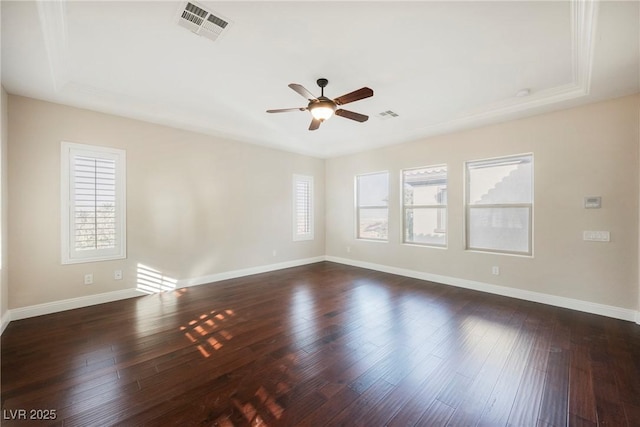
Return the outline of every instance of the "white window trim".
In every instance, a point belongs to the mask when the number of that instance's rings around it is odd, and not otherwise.
[[[528,258],[533,258],[534,254],[534,244],[533,240],[534,232],[534,220],[535,180],[534,156],[532,152],[506,156],[475,160],[464,162],[463,172],[465,176],[463,182],[465,183],[464,194],[465,211],[464,228],[464,242],[466,251],[523,257]],[[488,204],[477,204],[471,205],[469,202],[470,180],[470,175],[468,172],[468,163],[485,163],[489,164],[499,161],[507,161],[510,159],[515,159],[526,156],[530,156],[532,165],[532,174],[531,189],[532,199],[531,203]],[[529,208],[528,243],[528,251],[524,252],[481,248],[477,248],[470,246],[469,241],[470,232],[469,228],[470,212],[471,208]]]
[[[359,177],[381,174],[387,174],[389,180],[390,174],[388,170],[384,170],[382,171],[372,172],[354,175],[354,195],[355,217],[355,238],[359,240],[372,242],[389,243],[389,211],[390,207],[388,202],[387,205],[381,205],[361,207],[359,205],[359,200],[358,181]],[[360,209],[387,209],[387,239],[380,239],[364,237],[360,236]],[[388,182],[388,190],[389,186],[390,182]],[[386,197],[390,197],[389,193]]]
[[[314,180],[313,176],[293,174],[292,198],[293,212],[293,241],[299,241],[314,240],[314,235]],[[309,205],[309,215],[310,231],[307,233],[299,233],[297,227],[297,220],[298,214],[297,209],[298,203],[297,196],[297,182],[307,182],[310,184]]]
[[[401,242],[405,245],[413,245],[422,247],[426,247],[444,249],[448,248],[449,221],[448,220],[448,197],[446,204],[413,205],[405,205],[404,188],[404,172],[418,169],[439,168],[447,168],[447,193],[448,191],[448,164],[439,164],[437,165],[433,165],[418,167],[407,168],[400,171],[400,182],[401,219]],[[422,209],[420,208],[432,209],[443,209],[446,220],[447,218],[445,232],[445,240],[444,244],[439,244],[415,242],[406,240],[405,232],[406,210],[409,209]]]
[[[62,140],[61,146],[61,264],[69,264],[94,262],[126,258],[126,151],[113,148],[67,142]],[[116,160],[116,238],[119,244],[115,249],[107,251],[99,251],[82,254],[77,253],[72,249],[71,224],[71,176],[70,172],[71,166],[71,156],[75,154],[80,154],[92,157],[102,157]]]

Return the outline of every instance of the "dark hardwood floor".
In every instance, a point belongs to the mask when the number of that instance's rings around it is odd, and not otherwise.
[[[3,425],[98,426],[102,425],[197,426],[416,426],[640,426],[640,327],[633,323],[326,262],[12,322],[2,336],[1,364]],[[18,420],[22,411],[41,418],[55,410],[56,420]]]

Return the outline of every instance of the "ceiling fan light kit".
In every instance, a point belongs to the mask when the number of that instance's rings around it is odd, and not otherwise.
[[[325,100],[319,99],[319,101],[311,104],[308,108],[314,118],[321,121],[324,121],[330,118],[334,113],[337,107],[331,100]]]
[[[373,96],[373,90],[367,87],[365,87],[333,99],[324,96],[324,88],[328,85],[328,80],[324,78],[321,78],[316,81],[321,90],[321,96],[317,98],[301,85],[294,83],[289,84],[289,87],[307,99],[309,103],[307,107],[267,110],[267,113],[276,113],[296,111],[309,111],[312,116],[312,120],[308,130],[315,130],[319,128],[320,124],[336,114],[336,115],[360,122],[364,122],[368,120],[368,116],[339,108],[339,106]]]

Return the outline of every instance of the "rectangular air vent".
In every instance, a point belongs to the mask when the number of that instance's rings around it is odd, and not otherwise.
[[[216,40],[230,24],[229,20],[223,18],[218,14],[210,11],[194,2],[187,2],[179,9],[178,24],[197,34],[212,40]]]
[[[377,117],[381,119],[385,119],[394,118],[399,116],[398,114],[390,110],[388,110],[380,113],[378,113]]]

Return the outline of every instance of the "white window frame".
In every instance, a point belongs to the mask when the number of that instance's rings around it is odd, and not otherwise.
[[[62,264],[70,264],[122,259],[126,258],[126,151],[113,148],[67,142],[63,141],[61,145],[61,258]],[[72,158],[76,156],[82,156],[115,161],[115,210],[116,244],[114,248],[79,251],[74,248],[74,238],[75,230],[72,224],[74,204],[72,199],[74,180],[72,172],[73,164]]]
[[[313,176],[302,175],[294,174],[293,177],[292,197],[293,205],[293,241],[314,240],[314,180]],[[307,209],[309,228],[308,232],[300,232],[298,228],[298,218],[303,212],[298,212],[298,193],[297,188],[299,183],[307,183],[309,186],[309,194],[307,202],[308,204]]]
[[[534,183],[535,176],[534,171],[534,158],[533,153],[524,153],[520,154],[493,158],[468,161],[464,163],[465,183],[465,249],[471,251],[520,256],[533,257],[533,247]],[[532,166],[531,187],[531,203],[512,203],[490,204],[470,204],[469,200],[470,196],[470,180],[469,165],[474,164],[497,165],[504,164],[510,161],[516,161],[525,157],[529,157]],[[470,244],[470,217],[472,207],[473,209],[484,208],[527,208],[529,212],[528,219],[528,251],[515,251],[472,247]]]
[[[355,218],[355,235],[356,239],[360,240],[378,242],[389,242],[389,202],[385,205],[367,206],[361,207],[359,203],[359,187],[358,182],[360,177],[375,175],[386,174],[387,176],[387,185],[388,191],[387,196],[387,200],[389,199],[390,181],[389,183],[390,176],[389,171],[380,171],[376,172],[366,173],[356,175],[354,181],[354,186]],[[369,209],[387,209],[387,237],[384,239],[380,239],[368,237],[360,237],[360,209],[368,210]]]
[[[429,247],[446,248],[448,244],[448,221],[446,220],[448,216],[448,203],[439,203],[424,205],[415,205],[406,203],[405,190],[405,172],[424,169],[445,168],[445,180],[448,193],[448,167],[445,163],[438,165],[433,165],[403,169],[400,171],[401,191],[401,208],[402,244],[415,245]],[[443,232],[445,236],[445,241],[443,244],[429,243],[410,241],[406,239],[406,214],[408,209],[418,210],[423,209],[435,209],[439,211],[442,210],[444,213],[446,225]]]

